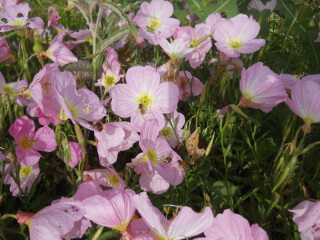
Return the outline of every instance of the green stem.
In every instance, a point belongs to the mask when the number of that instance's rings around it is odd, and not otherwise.
[[[86,159],[86,152],[85,143],[82,131],[81,130],[79,125],[77,124],[74,125],[77,138],[82,150],[82,159],[78,166],[79,168],[80,173],[84,172],[83,171],[84,166]]]

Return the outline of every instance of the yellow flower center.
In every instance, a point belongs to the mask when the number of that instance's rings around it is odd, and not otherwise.
[[[102,78],[102,84],[104,87],[108,87],[109,88],[114,86],[116,82],[116,76],[112,74],[105,75],[105,73]]]
[[[30,174],[31,176],[33,170],[32,167],[26,166],[22,166],[19,173],[20,177],[25,178],[30,177]]]
[[[3,92],[9,95],[15,95],[15,91],[11,86],[7,85],[2,85]]]
[[[304,120],[306,124],[310,125],[316,122],[314,117],[310,115],[306,115],[308,116],[303,117],[303,121]]]
[[[23,19],[19,18],[16,18],[18,19],[14,19],[16,20],[10,23],[9,24],[9,25],[14,26],[16,26],[21,27],[25,25],[25,21]]]
[[[43,81],[41,85],[43,92],[45,96],[48,96],[50,92],[49,91],[49,87],[51,86],[51,82],[50,84],[49,80],[45,81]]]
[[[150,20],[149,27],[154,30],[158,29],[159,27],[160,29],[161,24],[160,20],[156,18],[154,18]]]
[[[150,147],[148,147],[147,152],[148,159],[150,160],[152,164],[156,164],[158,163],[157,158],[157,153]]]
[[[235,39],[230,39],[228,44],[230,48],[234,49],[238,49],[242,48],[243,44],[243,41],[242,40],[238,38],[233,38]]]
[[[74,118],[79,118],[79,112],[78,114],[79,109],[73,106],[70,102],[66,100],[65,103],[66,101],[67,106],[69,109],[71,113]]]
[[[17,144],[21,149],[25,150],[30,149],[34,147],[36,143],[36,140],[30,138],[24,135],[18,140],[18,144]]]
[[[190,47],[197,49],[199,48],[200,44],[196,44],[196,45],[194,44],[198,42],[198,39],[193,39],[195,38],[191,39],[190,43]]]
[[[168,140],[172,138],[173,134],[173,133],[170,127],[164,127],[161,131],[161,136],[162,136]]]
[[[106,178],[107,182],[114,188],[118,188],[120,184],[120,182],[118,178],[114,173],[111,173],[107,175]]]
[[[136,100],[136,101],[138,105],[140,110],[142,109],[140,108],[142,108],[147,111],[150,107],[152,107],[155,101],[155,99],[151,94],[147,93],[143,93],[139,95],[138,96]]]

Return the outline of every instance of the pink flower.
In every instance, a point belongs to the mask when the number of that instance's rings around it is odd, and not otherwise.
[[[96,169],[89,171],[84,171],[83,174],[89,176],[92,180],[96,180],[101,181],[101,184],[106,186],[108,187],[124,189],[126,187],[126,183],[125,182],[119,175],[115,170],[112,165],[104,169]]]
[[[175,37],[180,37],[184,39],[189,46],[189,48],[193,48],[195,50],[193,51],[187,55],[186,60],[189,60],[190,65],[192,68],[196,68],[202,64],[204,60],[206,55],[211,48],[212,46],[212,41],[210,37],[208,37],[211,33],[207,26],[204,24],[198,24],[194,27],[196,28],[188,27],[183,27],[177,28],[175,35]],[[206,39],[199,43],[198,42],[199,40],[204,39],[205,37]]]
[[[74,202],[61,202],[48,206],[41,210],[37,213],[30,217],[30,213],[28,218],[24,216],[29,214],[20,212],[17,219],[20,224],[24,224],[28,225],[30,234],[30,240],[36,240],[51,239],[57,240],[68,234],[72,229],[77,221],[81,220],[83,216],[85,211],[81,202],[72,201]]]
[[[41,53],[42,56],[46,56],[47,57],[52,61],[62,67],[67,64],[73,62],[78,62],[78,58],[65,46],[62,42],[64,36],[63,32],[62,34],[58,34],[52,41],[47,51]]]
[[[37,163],[35,165],[31,166],[27,166],[21,163],[19,166],[19,172],[15,171],[17,170],[14,165],[12,161],[7,164],[5,164],[4,175],[3,183],[6,184],[10,184],[10,192],[11,192],[13,196],[27,196],[33,184],[38,177],[40,173],[40,171],[39,167]],[[17,182],[15,182],[14,177],[15,179],[19,178],[19,185],[18,187]],[[20,190],[21,188],[22,192]]]
[[[214,14],[210,14],[206,19],[205,23],[209,31],[214,34],[216,27],[217,22],[221,19],[222,19],[222,17],[220,13],[212,13]]]
[[[9,0],[11,1],[5,0],[0,0],[0,12],[5,11],[7,10],[5,9],[9,6],[17,5],[20,1],[16,0]]]
[[[183,141],[184,139],[182,136],[183,129],[182,131],[182,129],[185,123],[185,118],[183,114],[176,111],[172,112],[174,113],[169,114],[169,123],[167,120],[165,127],[161,129],[160,134],[160,135],[166,139],[172,148],[175,148],[178,144],[178,143]],[[176,135],[177,133],[177,137]],[[177,138],[178,136],[178,140]]]
[[[174,32],[176,27],[178,27],[180,23],[178,19],[170,18],[173,13],[173,5],[169,1],[161,0],[152,0],[151,3],[145,2],[141,3],[140,9],[134,19],[135,24],[140,27],[139,34],[144,38],[148,40],[150,44],[154,45],[158,45],[158,37],[168,38],[172,36]]]
[[[248,240],[267,240],[269,239],[267,234],[262,228],[255,224],[250,227],[249,222],[245,218],[238,214],[233,213],[230,209],[226,209],[222,214],[218,214],[213,220],[213,222],[209,230],[204,231],[206,238],[201,238],[208,240]]]
[[[71,50],[79,44],[83,43],[88,42],[91,44],[92,44],[92,34],[90,30],[89,29],[83,29],[85,30],[80,30],[77,32],[73,32],[68,34],[73,38],[78,39],[75,41],[68,41],[63,44],[67,47],[67,48]]]
[[[106,110],[101,104],[98,97],[94,93],[89,90],[84,88],[77,90],[76,87],[76,81],[74,77],[71,72],[56,72],[52,77],[52,88],[55,93],[57,99],[63,110],[63,114],[61,114],[61,119],[66,121],[69,117],[74,124],[78,123],[84,127],[93,131],[95,130],[92,125],[86,121],[98,121],[102,119],[106,114]]]
[[[82,201],[86,210],[85,217],[90,220],[99,225],[119,230],[121,232],[125,232],[135,212],[135,208],[132,202],[132,198],[135,194],[133,190],[129,189],[112,189],[114,190],[105,191],[106,196],[97,195],[87,198]]]
[[[54,26],[58,25],[58,22],[60,18],[59,13],[56,7],[52,6],[50,6],[48,10],[48,14],[50,18],[49,22],[48,23],[48,27],[50,26]]]
[[[69,147],[71,155],[70,160],[71,160],[68,165],[72,168],[76,168],[74,167],[81,161],[82,157],[82,150],[80,144],[75,142],[68,142]],[[64,162],[67,163],[66,157],[65,159],[64,157]]]
[[[131,117],[131,123],[139,130],[148,119],[157,119],[161,128],[165,125],[164,113],[169,113],[176,110],[178,101],[179,91],[178,87],[173,82],[168,82],[160,83],[160,76],[153,67],[145,67],[137,66],[131,68],[127,71],[126,78],[127,84],[117,84],[113,89],[111,93],[112,100],[111,105],[113,112],[123,118]]]
[[[273,0],[266,2],[265,6],[261,1],[262,0],[251,0],[251,1],[248,5],[248,10],[255,9],[259,11],[260,12],[261,12],[266,9],[268,9],[272,12],[274,9],[277,3],[277,0]]]
[[[239,57],[241,53],[246,54],[252,53],[258,51],[265,43],[265,39],[253,39],[258,35],[260,28],[259,24],[253,19],[243,14],[238,14],[238,15],[228,20],[223,18],[219,20],[216,25],[216,29],[213,35],[213,37],[216,42],[215,44],[218,49],[230,57]]]
[[[2,62],[6,60],[10,54],[11,52],[10,48],[5,38],[5,36],[1,36],[3,37],[0,37],[0,62]]]
[[[40,109],[42,113],[38,112],[38,117],[48,117],[52,120],[57,119],[58,115],[60,111],[60,105],[58,101],[52,88],[52,77],[55,73],[60,71],[57,64],[53,63],[54,64],[46,64],[43,69],[42,69],[34,76],[33,80],[30,85],[29,88],[30,95],[35,103]]]
[[[189,45],[183,38],[179,37],[181,38],[177,37],[172,43],[170,43],[164,38],[159,38],[159,44],[167,55],[173,60],[180,60],[184,58],[193,51],[195,50],[191,48],[189,48]]]
[[[191,95],[193,96],[197,96],[201,94],[203,89],[204,85],[199,79],[191,75],[191,73],[187,71],[180,71],[178,76],[176,80],[176,84],[178,85],[180,91],[179,100],[186,101]]]
[[[112,48],[108,46],[106,49],[106,59],[103,65],[103,72],[101,77],[95,85],[96,86],[102,86],[104,87],[106,91],[110,91],[120,79],[123,75],[120,75],[121,65],[119,61],[118,60],[118,55],[113,48]]]
[[[14,138],[16,145],[15,149],[17,157],[19,163],[22,163],[28,166],[32,166],[38,162],[41,156],[38,151],[52,152],[56,149],[57,145],[54,132],[51,128],[45,127],[39,128],[35,133],[35,125],[33,121],[26,116],[22,116],[21,118],[16,120],[9,128],[9,134]]]
[[[304,120],[307,126],[309,126],[314,123],[320,123],[320,85],[313,81],[303,81],[301,80],[294,85],[291,90],[291,100],[289,97],[286,102],[287,104],[293,112]]]
[[[276,74],[266,66],[263,66],[263,63],[259,62],[246,69],[248,70],[244,69],[242,71],[240,83],[240,90],[242,94],[242,107],[250,107],[254,108],[259,109],[266,113],[271,111],[273,107],[274,107],[280,103],[286,101],[288,97],[285,89],[285,85],[279,78],[277,74]]]
[[[182,207],[180,211],[171,223],[157,208],[153,206],[145,192],[143,192],[138,195],[133,196],[133,202],[138,211],[146,223],[150,228],[151,232],[156,239],[167,240],[175,240],[184,239],[201,234],[202,232],[206,230],[211,226],[213,219],[213,215],[211,209],[207,206],[202,213],[197,213],[193,211],[190,207]]]
[[[113,122],[105,124],[103,130],[100,132],[95,130],[95,136],[98,141],[97,151],[98,150],[100,164],[105,167],[110,165],[116,162],[118,157],[118,152],[127,150],[131,148],[135,142],[139,140],[139,137],[137,133],[134,129],[131,123],[125,122]]]
[[[10,31],[16,29],[22,29],[27,27],[31,28],[42,29],[44,24],[41,18],[37,17],[30,19],[29,20],[28,15],[31,9],[28,3],[20,3],[22,4],[6,6],[5,11],[1,12],[0,13],[0,32],[5,32]]]
[[[22,92],[27,89],[28,85],[27,81],[25,80],[21,80],[16,82],[6,83],[4,78],[1,72],[0,73],[0,94],[6,94],[10,96],[12,99],[12,97],[16,97],[22,95]]]
[[[300,77],[296,75],[286,74],[282,74],[281,73],[280,78],[285,84],[286,86],[286,89],[291,90],[292,87],[299,81],[313,81],[319,84],[320,84],[320,74],[309,75],[305,76],[300,79]]]
[[[163,137],[157,137],[160,129],[158,124],[156,120],[150,120],[145,123],[144,127],[141,132],[139,144],[141,149],[143,153],[138,155],[131,165],[136,172],[152,177],[158,177],[153,172],[155,171],[167,182],[172,185],[177,185],[181,183],[183,179],[185,172],[179,167],[178,162],[182,158],[174,151],[173,151],[167,142]],[[143,179],[147,182],[155,181],[150,179]],[[143,183],[144,186],[148,185],[147,183]],[[141,177],[147,177],[142,175]]]
[[[318,201],[314,202],[306,200],[305,200],[289,211],[293,213],[293,221],[298,225],[298,229],[300,233],[300,236],[302,240],[319,240],[320,238],[320,223],[319,225],[320,216],[319,211],[320,213],[320,202]]]

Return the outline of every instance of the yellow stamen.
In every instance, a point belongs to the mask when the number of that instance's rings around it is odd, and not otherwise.
[[[36,143],[36,140],[30,138],[24,135],[18,140],[18,144],[17,144],[20,148],[25,150],[30,149],[34,147]]]
[[[155,30],[161,27],[161,23],[159,19],[155,18],[154,18],[150,20],[149,27],[154,30]]]
[[[148,147],[147,152],[148,159],[150,160],[152,164],[156,164],[158,163],[157,158],[157,153],[150,147]]]
[[[161,136],[162,136],[168,140],[170,140],[172,138],[173,134],[173,132],[170,127],[164,127],[161,131]]]
[[[236,38],[232,39],[230,39],[228,44],[230,48],[234,49],[238,49],[242,48],[243,44],[243,43],[242,39]]]
[[[30,177],[32,173],[33,170],[32,167],[26,166],[22,166],[19,173],[20,177],[25,178]]]

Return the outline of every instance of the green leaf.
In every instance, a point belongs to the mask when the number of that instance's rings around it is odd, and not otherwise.
[[[209,14],[216,13],[220,12],[219,13],[223,12],[226,13],[227,17],[230,18],[236,16],[238,13],[238,9],[237,0],[218,0],[216,4],[212,5],[213,6],[209,8],[211,9],[206,9],[206,10]]]
[[[97,45],[97,52],[96,56],[100,54],[106,47],[119,40],[121,37],[126,35],[130,33],[130,31],[128,27],[125,27],[121,29],[112,34],[113,35],[106,39],[104,39],[99,41]]]
[[[187,12],[183,10],[178,10],[178,9],[174,11],[174,16],[181,22],[183,22],[185,19],[187,15]]]
[[[108,8],[114,12],[125,21],[128,25],[131,32],[135,38],[138,38],[138,33],[136,28],[131,21],[127,15],[118,7],[113,5],[114,4],[107,3],[103,3],[104,6]]]

